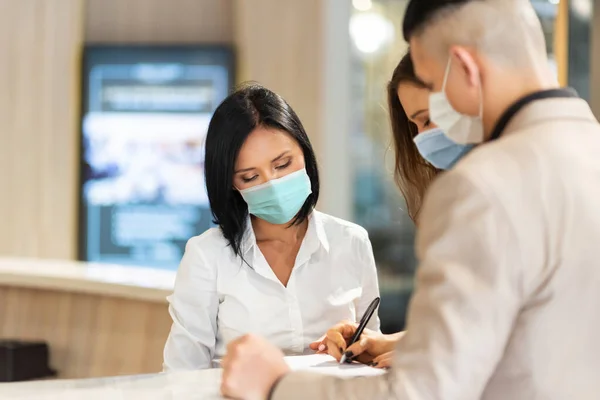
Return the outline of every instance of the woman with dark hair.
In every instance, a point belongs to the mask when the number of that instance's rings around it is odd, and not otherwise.
[[[314,210],[319,194],[319,178],[315,154],[300,119],[282,97],[259,85],[251,83],[231,95],[217,108],[209,125],[206,143],[205,170],[207,191],[215,223],[219,226],[189,240],[177,276],[174,293],[169,299],[173,325],[164,350],[164,370],[198,369],[210,367],[213,359],[224,355],[226,344],[245,333],[261,334],[288,354],[300,354],[330,326],[340,320],[356,321],[379,293],[375,264],[367,232],[361,227]],[[369,328],[379,331],[379,318],[373,318]]]

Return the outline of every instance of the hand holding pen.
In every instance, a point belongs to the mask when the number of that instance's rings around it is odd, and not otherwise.
[[[348,346],[351,346],[359,340],[364,330],[377,309],[379,305],[380,301],[379,296],[372,301],[362,317],[360,321],[357,329],[348,344]],[[351,362],[354,355],[346,351],[342,356],[340,360],[340,364],[343,364],[347,362]]]
[[[348,321],[342,321],[329,329],[325,335],[316,341],[310,344],[310,348],[319,354],[329,354],[339,361],[345,352],[353,352],[353,354],[346,354],[347,358],[367,364],[376,360],[379,361],[382,367],[389,367],[389,363],[385,361],[390,357],[382,355],[393,350],[396,343],[394,337],[398,334],[386,335],[364,328],[358,341],[351,345],[349,345],[356,333],[359,324]],[[370,315],[375,315],[378,300],[373,300],[372,305],[373,313]],[[370,314],[366,312],[365,315]]]

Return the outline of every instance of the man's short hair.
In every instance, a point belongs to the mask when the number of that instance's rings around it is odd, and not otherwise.
[[[442,63],[447,61],[450,48],[454,45],[466,46],[476,50],[506,67],[520,67],[524,68],[547,65],[546,43],[540,21],[530,0],[410,0],[404,19],[403,30],[405,40],[409,41],[418,38],[429,54],[439,58]]]
[[[405,41],[409,42],[412,36],[417,32],[423,29],[430,20],[440,12],[448,8],[461,6],[472,1],[484,1],[482,0],[411,0],[407,7],[403,22],[403,34]]]

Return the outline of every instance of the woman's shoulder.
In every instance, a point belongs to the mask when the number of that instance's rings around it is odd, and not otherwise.
[[[213,253],[219,253],[228,247],[228,243],[221,231],[218,227],[214,228],[211,228],[200,234],[189,239],[186,246],[186,252],[191,251],[198,252],[202,254]]]
[[[366,271],[375,271],[371,269],[373,254],[372,247],[367,230],[359,225],[324,213],[316,212],[315,217],[320,230],[325,234],[329,249],[335,250],[329,253],[334,257],[342,257],[341,264],[339,259],[333,260],[333,264],[338,264],[343,265],[347,272],[347,267],[352,266],[357,275],[350,274],[354,276],[363,277]]]
[[[211,228],[203,233],[188,240],[183,257],[179,266],[178,274],[183,276],[199,274],[209,274],[205,276],[211,276],[216,273],[216,265],[223,265],[224,258],[229,250],[227,243],[219,228]]]
[[[367,230],[361,226],[355,223],[314,210],[314,216],[317,223],[322,226],[325,233],[329,238],[354,239],[365,241],[369,241],[369,236]]]

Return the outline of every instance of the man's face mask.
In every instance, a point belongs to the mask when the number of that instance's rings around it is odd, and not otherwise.
[[[429,110],[431,120],[453,141],[459,144],[478,143],[482,143],[484,136],[484,132],[482,123],[483,101],[481,90],[481,84],[479,85],[480,95],[480,100],[479,115],[475,117],[470,116],[459,113],[453,108],[448,99],[445,92],[451,65],[451,59],[449,58],[445,73],[441,91],[429,94]]]
[[[448,138],[440,128],[435,128],[423,132],[417,135],[414,139],[416,145],[421,156],[436,168],[443,170],[449,169],[473,148],[474,144],[458,144]]]

